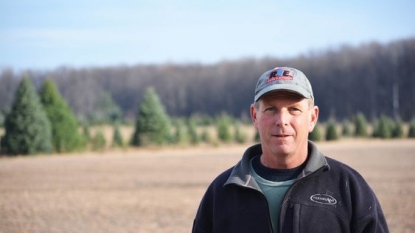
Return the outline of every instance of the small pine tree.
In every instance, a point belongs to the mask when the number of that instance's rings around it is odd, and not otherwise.
[[[182,119],[177,119],[174,124],[175,129],[175,133],[173,138],[173,142],[177,144],[182,145],[187,144],[189,140],[188,135],[186,131],[186,127]]]
[[[254,141],[255,142],[260,142],[260,135],[258,130],[255,130]]]
[[[113,133],[112,146],[115,147],[124,147],[124,143],[123,138],[121,133],[120,128],[118,123],[115,123],[113,127]]]
[[[415,138],[415,119],[411,121],[409,128],[408,134],[408,138]]]
[[[230,132],[230,123],[231,121],[229,116],[225,114],[223,114],[217,118],[217,131],[218,139],[223,142],[229,142],[232,140],[232,136]]]
[[[392,137],[395,138],[401,138],[405,136],[404,133],[403,125],[402,121],[399,120],[395,122],[393,126],[392,133]]]
[[[135,125],[135,130],[133,136],[131,140],[131,145],[136,146],[161,145],[167,144],[171,142],[171,136],[170,131],[171,125],[170,120],[168,116],[165,112],[164,107],[160,101],[158,96],[153,87],[151,87],[146,89],[142,103],[139,107]]]
[[[92,149],[95,151],[103,151],[105,149],[106,145],[106,140],[104,135],[102,131],[100,130],[98,130],[95,135],[95,136],[92,140]]]
[[[355,117],[354,122],[355,129],[354,134],[355,136],[360,137],[366,137],[368,136],[367,127],[367,122],[365,117],[362,113],[358,113]]]
[[[339,136],[336,129],[336,125],[335,122],[331,121],[329,121],[327,125],[326,130],[325,139],[328,141],[338,140],[339,138]]]
[[[0,112],[0,128],[4,126],[4,120],[5,118],[3,112]]]
[[[83,124],[82,129],[82,141],[83,147],[87,147],[90,143],[92,138],[91,137],[90,128],[88,124]]]
[[[310,133],[309,134],[308,139],[315,142],[323,140],[322,139],[322,137],[319,125],[318,123],[314,128],[312,132]]]
[[[196,119],[192,118],[189,118],[187,122],[187,126],[190,143],[193,145],[196,145],[200,143],[200,138],[198,134],[197,129]]]
[[[234,134],[235,140],[236,142],[241,144],[246,142],[247,140],[247,134],[243,132],[242,132],[240,123],[236,123],[234,126],[234,132],[235,130]]]
[[[200,138],[202,142],[208,143],[212,143],[212,139],[210,134],[209,133],[207,128],[204,128],[202,131]]]
[[[381,116],[379,120],[374,124],[373,137],[378,137],[384,139],[386,139],[391,138],[392,134],[392,125],[391,121],[388,117],[384,116]]]
[[[40,92],[40,98],[47,115],[51,123],[52,133],[52,141],[53,149],[58,152],[70,152],[81,148],[82,143],[82,139],[80,134],[78,131],[78,123],[72,111],[58,91],[54,83],[50,80],[46,80]]]
[[[376,138],[379,137],[379,125],[380,121],[379,120],[375,120],[373,124],[373,126],[372,137]]]
[[[7,154],[13,155],[22,154],[24,155],[42,153],[49,153],[52,148],[52,135],[50,122],[42,106],[38,95],[32,83],[28,77],[24,77],[18,87],[16,91],[11,111],[6,117],[5,122],[5,134],[3,139],[1,149]]]
[[[342,124],[342,136],[347,137],[353,136],[352,135],[352,131],[350,127],[350,122],[346,120],[344,120]]]

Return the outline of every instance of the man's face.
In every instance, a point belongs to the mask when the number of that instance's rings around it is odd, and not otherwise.
[[[260,135],[264,155],[280,156],[296,156],[302,154],[307,153],[307,147],[308,135],[313,129],[317,121],[318,115],[318,108],[312,104],[311,100],[302,97],[293,93],[287,92],[274,92],[266,95],[260,98],[256,106],[251,105],[251,116],[254,124]]]

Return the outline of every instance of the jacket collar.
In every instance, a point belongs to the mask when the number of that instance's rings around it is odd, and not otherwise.
[[[244,153],[242,158],[234,167],[227,181],[224,185],[225,186],[229,184],[236,184],[245,187],[250,187],[255,189],[260,190],[259,186],[254,179],[250,171],[250,162],[253,157],[262,154],[261,144],[257,144],[248,148]],[[321,168],[327,170],[330,168],[324,155],[319,152],[315,144],[310,141],[308,143],[308,158],[307,163],[304,169],[301,174],[297,179],[300,179],[309,175]]]

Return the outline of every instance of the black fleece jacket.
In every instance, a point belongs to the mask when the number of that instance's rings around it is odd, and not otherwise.
[[[308,150],[309,156],[306,166],[300,175],[286,193],[280,211],[280,233],[320,233],[324,232],[331,233],[343,232],[358,233],[379,233],[388,232],[388,228],[380,205],[374,193],[360,174],[348,166],[342,163],[321,154],[313,143],[309,142]],[[249,161],[254,156],[262,154],[260,143],[247,149],[242,158],[236,165],[219,175],[208,188],[201,202],[194,221],[192,233],[273,233],[267,200],[249,171]]]

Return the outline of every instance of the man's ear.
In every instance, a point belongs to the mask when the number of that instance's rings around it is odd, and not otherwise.
[[[317,123],[319,114],[319,110],[318,106],[313,106],[310,113],[311,115],[310,117],[309,132],[312,132]]]
[[[258,128],[257,125],[257,110],[254,104],[251,104],[250,109],[250,111],[251,119],[256,129]]]

